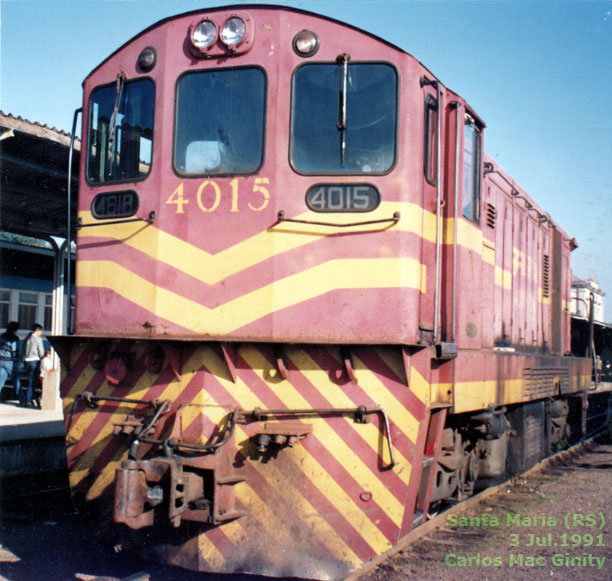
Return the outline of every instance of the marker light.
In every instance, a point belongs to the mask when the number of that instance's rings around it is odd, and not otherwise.
[[[220,35],[222,42],[229,48],[235,48],[245,39],[246,33],[246,23],[239,17],[235,16],[228,19],[223,26]]]
[[[294,37],[293,44],[294,49],[297,54],[304,57],[309,57],[314,55],[318,50],[320,45],[318,36],[315,33],[308,30],[303,30]]]
[[[151,47],[146,47],[140,54],[138,58],[138,65],[142,71],[147,72],[153,69],[156,63],[157,57],[155,49]]]
[[[203,20],[192,29],[191,34],[191,39],[193,46],[201,52],[205,52],[216,42],[217,36],[217,27],[211,20]]]

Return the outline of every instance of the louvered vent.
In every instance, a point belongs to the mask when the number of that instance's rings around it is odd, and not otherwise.
[[[497,212],[496,213],[496,209],[492,204],[488,203],[486,205],[486,222],[489,227],[494,228],[495,228]]]
[[[543,297],[550,297],[550,259],[549,255],[543,254]]]

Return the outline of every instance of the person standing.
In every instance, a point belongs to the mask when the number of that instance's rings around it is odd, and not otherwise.
[[[5,332],[0,335],[0,394],[4,386],[6,379],[11,376],[16,395],[20,398],[20,367],[19,338],[15,333],[19,328],[19,323],[14,321],[9,323]]]
[[[38,371],[41,358],[45,355],[42,338],[42,326],[39,324],[34,324],[31,331],[25,341],[24,359],[26,370],[28,374],[28,384],[27,391],[24,395],[25,390],[21,390],[20,395],[20,405],[27,407],[32,405],[33,392],[34,388],[34,381],[39,372]]]

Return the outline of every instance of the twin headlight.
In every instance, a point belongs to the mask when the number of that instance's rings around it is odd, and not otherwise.
[[[203,54],[207,53],[210,47],[214,46],[218,39],[230,50],[234,50],[242,44],[247,39],[247,25],[241,17],[237,16],[232,16],[226,20],[220,30],[212,20],[206,19],[193,26],[191,32],[191,41],[194,47]]]

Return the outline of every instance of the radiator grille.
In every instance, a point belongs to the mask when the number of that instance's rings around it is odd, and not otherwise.
[[[567,392],[569,388],[569,373],[567,369],[561,368],[525,368],[523,372],[523,393],[525,398],[530,399],[537,399]]]

